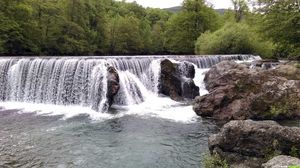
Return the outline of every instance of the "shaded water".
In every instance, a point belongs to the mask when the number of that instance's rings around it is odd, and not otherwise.
[[[54,167],[65,168],[69,167],[108,168],[130,168],[153,167],[201,167],[201,163],[202,155],[207,152],[207,138],[215,129],[214,125],[207,121],[202,121],[198,119],[196,122],[185,123],[150,117],[140,117],[131,115],[110,119],[103,121],[93,121],[83,115],[65,120],[60,120],[60,117],[38,116],[29,113],[20,114],[14,111],[6,111],[0,111],[0,132],[1,136],[0,141],[0,167]]]

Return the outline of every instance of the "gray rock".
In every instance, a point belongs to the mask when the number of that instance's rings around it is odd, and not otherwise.
[[[107,77],[107,81],[108,87],[107,96],[106,94],[108,101],[110,107],[113,103],[114,96],[117,94],[120,88],[119,80],[119,76],[116,69],[114,67],[110,66],[107,69],[108,72]]]
[[[278,155],[280,156],[277,156],[268,161],[267,163],[263,164],[263,168],[288,168],[290,166],[299,166],[300,168],[300,159],[298,158],[282,155]]]
[[[263,162],[268,158],[277,154],[289,155],[293,150],[297,152],[298,155],[300,155],[300,127],[285,127],[280,125],[273,121],[263,121],[241,120],[236,121],[231,121],[223,126],[219,133],[209,136],[209,149],[212,154],[218,154],[222,159],[226,159],[230,164],[238,164],[242,163],[250,167],[260,167]]]
[[[227,121],[231,120],[250,119],[281,119],[300,118],[300,80],[288,80],[284,74],[282,69],[288,69],[287,67],[283,68],[282,66],[289,66],[287,65],[280,65],[276,70],[249,69],[246,65],[238,64],[234,62],[224,61],[212,67],[206,74],[205,79],[206,86],[210,93],[201,97],[196,97],[193,104],[193,108],[197,115],[205,117],[210,117],[214,119]],[[289,72],[285,74],[292,76]],[[289,69],[296,69],[293,67]],[[299,72],[295,70],[292,72]]]
[[[181,101],[185,99],[193,99],[197,96],[199,96],[199,87],[195,85],[193,79],[195,75],[195,70],[194,66],[190,63],[186,62],[180,63],[172,63],[170,60],[166,59],[161,62],[161,72],[159,88],[159,92],[167,96],[170,96],[170,98],[176,101]]]

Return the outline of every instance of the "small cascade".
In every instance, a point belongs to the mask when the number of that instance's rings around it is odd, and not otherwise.
[[[240,61],[256,59],[256,56],[246,55],[232,55],[230,56],[207,56],[203,57],[197,56],[152,56],[118,57],[114,56],[108,57],[54,57],[6,58],[0,59],[0,101],[5,102],[20,102],[46,104],[65,105],[77,105],[90,108],[99,111],[107,111],[110,105],[107,98],[108,92],[107,66],[111,66],[116,69],[119,76],[120,84],[120,89],[118,93],[114,98],[114,104],[119,105],[129,105],[140,104],[150,97],[156,96],[160,93],[158,89],[161,69],[160,64],[163,59],[170,58],[177,62],[182,62],[181,73],[184,74],[189,70],[188,66],[195,65],[196,77],[194,80],[196,85],[200,85],[200,95],[203,90],[203,70],[223,60],[236,60]],[[201,72],[202,78],[198,77]]]
[[[114,100],[115,100],[115,104],[121,105],[125,105],[136,104],[143,102],[145,98],[145,95],[143,95],[142,90],[140,86],[142,85],[141,83],[135,75],[128,71],[121,71],[119,73],[121,85],[121,87],[119,91]]]

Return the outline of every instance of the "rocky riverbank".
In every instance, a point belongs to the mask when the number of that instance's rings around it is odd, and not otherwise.
[[[291,155],[295,157],[300,157],[300,127],[285,127],[280,125],[273,121],[263,121],[241,120],[236,120],[228,123],[223,126],[219,133],[214,135],[210,136],[209,141],[209,148],[212,154],[217,155],[226,160],[230,164],[235,165],[235,167],[239,167],[241,165],[252,168],[259,168],[264,163],[275,156],[280,155]]]
[[[208,72],[205,77],[205,81],[209,94],[195,98],[193,109],[199,116],[212,118],[218,120],[226,121],[244,119],[270,119],[275,120],[296,118],[300,118],[300,73],[299,64],[293,63],[280,65],[274,69],[264,70],[260,68],[251,69],[245,65],[233,62],[225,61],[213,66]]]
[[[231,167],[237,167],[258,168],[262,167],[269,168],[274,168],[279,165],[283,165],[282,167],[299,164],[300,150],[300,128],[296,127],[285,127],[278,124],[274,121],[285,119],[300,119],[300,68],[299,63],[291,62],[282,64],[276,63],[276,67],[271,66],[251,68],[247,65],[228,61],[224,61],[212,67],[207,73],[205,77],[205,84],[210,94],[195,98],[193,108],[197,115],[226,123],[217,134],[210,136],[209,141],[209,148],[212,155],[226,161]],[[279,155],[285,155],[280,157],[274,157]]]

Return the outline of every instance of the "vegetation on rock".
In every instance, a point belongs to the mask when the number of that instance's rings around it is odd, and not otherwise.
[[[229,168],[229,166],[226,160],[222,159],[221,159],[219,155],[205,155],[203,160],[202,164],[204,168]]]

